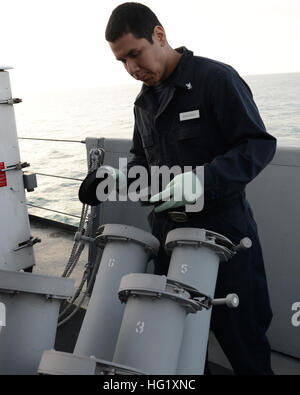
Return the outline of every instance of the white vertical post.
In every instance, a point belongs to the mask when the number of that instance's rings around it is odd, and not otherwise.
[[[22,170],[8,170],[10,171],[0,172],[0,232],[1,236],[0,241],[0,269],[4,270],[15,271],[35,265],[33,247],[28,247],[17,251],[13,251],[22,243],[30,239],[30,228],[23,179],[23,174]],[[0,65],[0,169],[4,169],[10,166],[17,165],[20,161],[20,154],[17,133],[14,109],[13,105],[5,102],[12,98],[9,75]]]

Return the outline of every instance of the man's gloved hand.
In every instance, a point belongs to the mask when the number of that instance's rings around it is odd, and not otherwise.
[[[195,173],[191,171],[177,175],[173,179],[166,187],[163,191],[155,195],[150,198],[149,202],[153,204],[163,200],[166,202],[155,206],[154,211],[158,213],[163,211],[182,206],[195,203],[203,194],[204,190],[203,186],[201,182]]]
[[[120,192],[122,189],[126,190],[127,180],[125,174],[121,171],[110,166],[101,166],[96,170],[95,170],[89,174],[82,183],[79,190],[78,196],[80,201],[84,204],[88,204],[92,206],[95,206],[106,200],[107,200],[104,191],[106,186],[110,185],[109,193],[116,191]],[[102,189],[100,184],[103,182],[104,187]],[[110,176],[113,179],[107,180]]]
[[[104,165],[99,167],[96,174],[96,178],[99,178],[101,183],[101,179],[103,179],[105,175],[111,176],[115,182],[117,191],[121,190],[125,187],[126,183],[126,177],[124,173],[120,170],[113,167],[106,165]]]

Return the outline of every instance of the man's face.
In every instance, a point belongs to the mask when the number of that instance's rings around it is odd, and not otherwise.
[[[130,75],[134,78],[141,81],[146,85],[151,86],[156,84],[163,80],[166,72],[166,56],[164,48],[165,46],[165,37],[163,29],[159,27],[155,27],[153,35],[153,39],[154,43],[152,44],[146,39],[136,39],[132,33],[125,34],[115,41],[114,43],[110,42],[110,46],[117,60],[123,62],[125,68]]]

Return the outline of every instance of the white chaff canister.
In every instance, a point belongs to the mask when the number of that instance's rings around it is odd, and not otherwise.
[[[137,274],[133,273],[123,277],[120,284],[119,297],[126,305],[113,360],[116,363],[142,370],[149,375],[174,375],[176,372],[184,330],[186,315],[190,313],[196,313],[199,309],[199,304],[190,298],[190,294],[185,289],[183,284],[179,286],[165,277],[148,274]]]
[[[33,266],[35,263],[34,254],[32,246],[20,249],[18,249],[20,244],[30,240],[30,227],[26,202],[23,178],[23,170],[0,171],[0,269],[15,271]],[[9,73],[0,67],[0,169],[5,169],[20,163],[20,154],[17,134],[15,117],[13,105],[11,103],[12,96],[10,84]]]
[[[54,345],[60,304],[62,300],[66,299],[72,296],[74,292],[74,279],[66,278],[60,278],[29,273],[15,272],[0,270],[0,306],[4,303],[6,310],[6,326],[3,326],[0,336],[0,375],[14,375],[37,374],[38,367],[44,350],[52,349]]]
[[[228,239],[220,234],[203,229],[193,228],[178,228],[170,232],[167,236],[165,248],[167,252],[172,253],[168,274],[169,279],[187,284],[196,289],[201,293],[212,299],[214,296],[219,266],[220,261],[227,261],[234,255],[232,242]],[[184,333],[177,370],[177,375],[201,375],[204,371],[211,316],[211,309],[204,309],[193,315],[189,315],[186,320]]]
[[[159,242],[153,235],[138,228],[126,225],[112,224],[107,224],[100,227],[98,236],[95,243],[104,248],[92,295],[89,304],[76,344],[74,351],[74,355],[85,356],[94,356],[99,359],[112,361],[116,343],[118,336],[124,310],[124,305],[121,304],[118,298],[118,290],[120,283],[122,277],[130,273],[143,273],[146,271],[148,262],[152,257],[156,255],[159,249]]]

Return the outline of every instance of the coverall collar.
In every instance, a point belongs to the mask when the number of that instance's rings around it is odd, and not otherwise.
[[[193,83],[193,75],[192,68],[189,62],[190,58],[193,56],[193,52],[189,50],[185,47],[176,48],[176,52],[183,53],[174,71],[168,78],[169,85],[175,88],[180,88],[184,89],[188,91],[192,91]],[[155,107],[151,87],[143,84],[142,88],[134,103],[135,105],[143,108],[147,111],[151,111]]]

